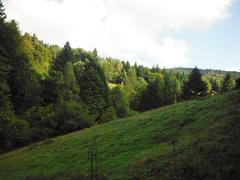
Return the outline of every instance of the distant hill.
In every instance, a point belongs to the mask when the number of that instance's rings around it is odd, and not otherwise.
[[[202,69],[200,70],[203,75],[207,75],[211,77],[218,76],[224,76],[228,73],[235,79],[239,78],[240,76],[240,72],[232,71],[215,70],[212,69]],[[180,68],[173,68],[169,69],[169,71],[183,73],[190,74],[193,68],[184,68],[178,67]]]
[[[28,179],[70,179],[69,177],[80,179],[87,179],[87,173],[89,172],[90,162],[88,158],[88,151],[97,136],[98,164],[98,170],[103,174],[110,179],[177,179],[235,179],[240,176],[240,125],[239,121],[240,117],[240,91],[233,91],[231,92],[206,99],[189,101],[150,111],[127,118],[118,120],[63,136],[47,140],[0,156],[0,180]]]

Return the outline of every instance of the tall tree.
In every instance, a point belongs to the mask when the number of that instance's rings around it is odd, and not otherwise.
[[[70,42],[67,42],[50,67],[49,73],[49,77],[45,82],[45,102],[56,102],[60,100],[65,100],[78,99],[79,89],[75,76],[73,68],[73,64],[74,58],[72,49],[69,43]]]
[[[221,90],[222,92],[226,92],[234,88],[235,84],[234,81],[229,73],[227,73],[222,82],[222,86]]]
[[[8,79],[11,68],[10,64],[9,55],[6,48],[6,43],[7,45],[8,40],[6,37],[6,35],[8,31],[7,25],[5,21],[6,17],[6,14],[5,14],[3,5],[1,1],[1,0],[0,1],[0,108],[3,110],[10,107],[10,88],[7,81],[8,81]]]
[[[101,117],[105,109],[109,107],[111,103],[110,102],[110,96],[105,75],[98,62],[98,61],[97,57],[93,56],[89,56],[89,59],[86,59],[85,62],[81,76],[78,76],[78,82],[80,85],[80,95],[82,99],[86,104],[88,106],[91,113],[96,116],[96,118],[98,121]]]
[[[121,89],[118,87],[117,87],[111,90],[111,99],[113,107],[115,108],[117,117],[122,118],[126,116],[127,116],[129,108],[128,102],[126,100]]]
[[[236,81],[236,89],[240,89],[240,79],[239,77]]]
[[[203,80],[200,71],[196,66],[192,71],[188,79],[188,81],[184,84],[183,91],[183,98],[185,99],[189,99],[194,98],[201,97],[205,96],[206,88],[207,88],[206,85]]]

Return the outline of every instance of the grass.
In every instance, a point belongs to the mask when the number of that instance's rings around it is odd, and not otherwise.
[[[196,100],[184,102],[139,114],[129,118],[121,119],[105,124],[44,141],[0,156],[0,179],[5,180],[24,179],[31,176],[35,177],[40,176],[52,176],[61,173],[69,175],[72,174],[87,173],[89,168],[88,151],[97,136],[99,170],[110,179],[128,179],[132,178],[145,179],[150,176],[154,177],[163,172],[165,165],[171,163],[174,157],[174,162],[186,156],[187,152],[192,151],[189,154],[196,152],[193,148],[202,143],[210,143],[215,141],[215,137],[225,132],[224,130],[232,119],[239,118],[240,110],[240,106],[237,100],[240,100],[240,95],[239,91],[235,91],[202,100]],[[160,173],[158,168],[162,168]]]

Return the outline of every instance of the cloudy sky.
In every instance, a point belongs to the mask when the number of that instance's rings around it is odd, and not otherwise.
[[[36,33],[38,37],[48,43],[62,46],[66,41],[70,41],[72,47],[80,47],[90,51],[96,48],[101,56],[109,56],[126,60],[149,66],[157,64],[161,67],[193,67],[234,70],[240,70],[240,0],[4,0],[4,2],[9,19],[16,19],[22,32]]]

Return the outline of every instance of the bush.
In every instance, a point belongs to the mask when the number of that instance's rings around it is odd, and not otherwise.
[[[1,112],[0,115],[0,137],[1,141],[0,142],[0,152],[4,150],[7,150],[20,145],[26,142],[27,142],[29,133],[28,129],[29,127],[28,121],[22,120],[17,119],[15,115],[11,111],[7,111],[5,112]]]
[[[115,119],[116,119],[116,115],[115,108],[111,107],[106,108],[103,112],[102,112],[100,117],[97,121],[100,123],[103,123],[111,121]]]
[[[34,140],[38,140],[47,138],[53,136],[70,132],[88,127],[90,127],[93,123],[92,118],[88,113],[87,109],[83,106],[77,102],[73,101],[69,101],[65,102],[60,102],[59,104],[55,105],[51,105],[39,107],[35,107],[27,111],[25,114],[26,119],[29,121],[30,125],[31,135],[31,139]]]

